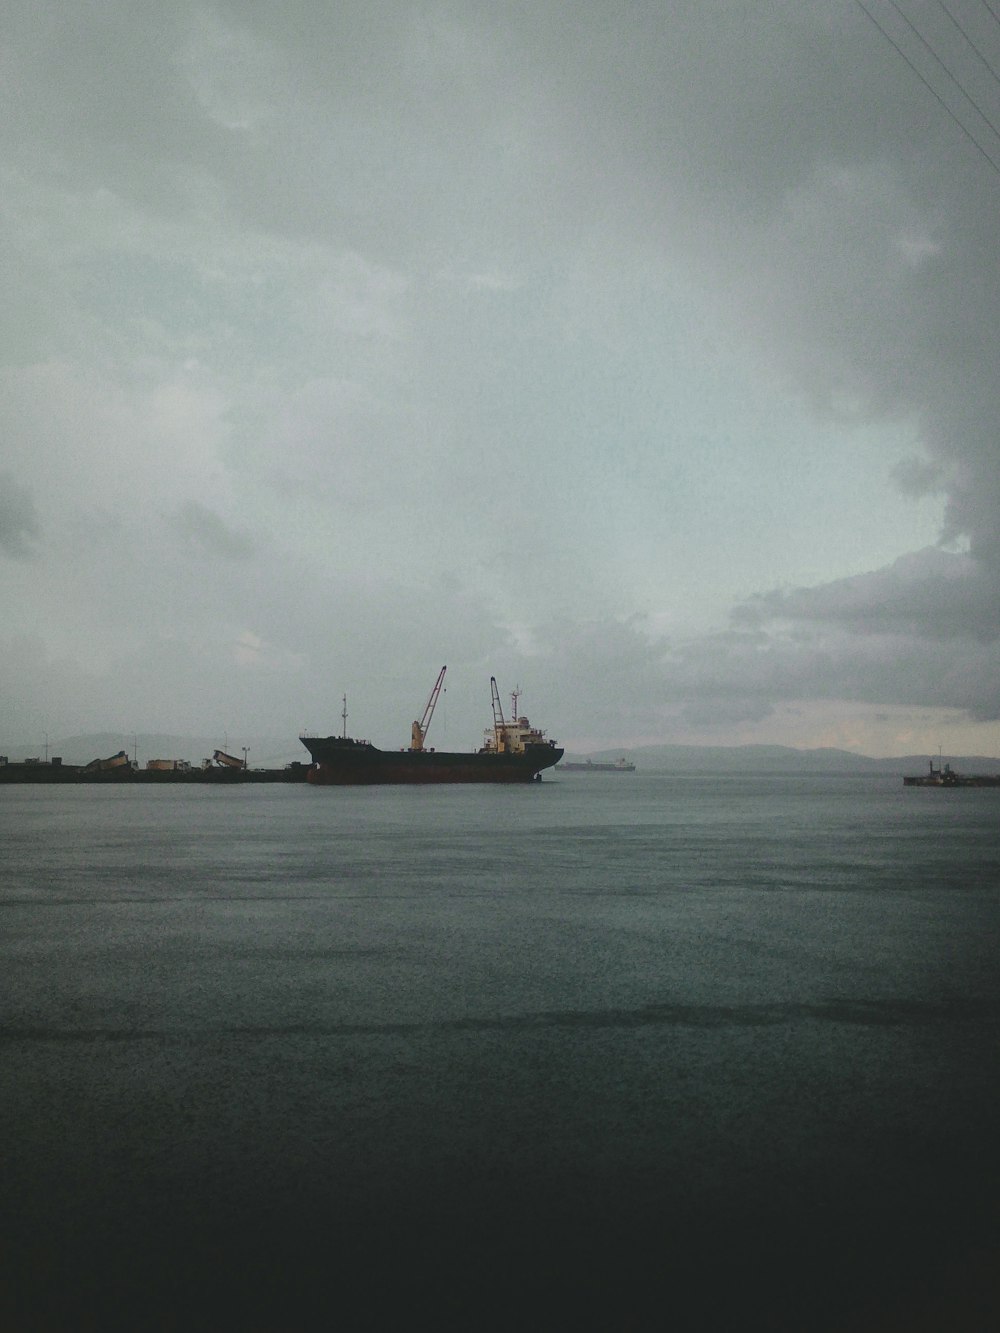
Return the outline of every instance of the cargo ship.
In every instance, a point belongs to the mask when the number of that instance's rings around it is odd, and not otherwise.
[[[410,747],[396,751],[381,750],[369,741],[346,736],[347,709],[344,695],[342,716],[344,734],[320,738],[305,734],[299,738],[312,757],[313,765],[307,772],[307,781],[319,785],[419,784],[462,783],[512,783],[540,781],[542,771],[557,764],[564,752],[518,712],[519,690],[512,692],[513,707],[511,720],[504,719],[496,679],[491,677],[494,723],[484,734],[484,743],[478,750],[465,753],[438,751],[425,745],[427,734],[447,669],[442,667],[421,719],[412,723]]]
[[[0,783],[62,783],[101,784],[115,783],[190,784],[220,784],[305,781],[310,765],[296,760],[279,769],[249,768],[246,762],[216,749],[212,760],[204,759],[199,766],[181,759],[150,759],[143,769],[130,760],[124,750],[106,759],[96,759],[85,765],[67,764],[60,758],[45,759],[33,758],[13,763],[0,754]]]
[[[636,764],[629,762],[624,756],[613,762],[595,762],[589,759],[583,762],[562,762],[559,766],[560,771],[581,772],[636,772]]]

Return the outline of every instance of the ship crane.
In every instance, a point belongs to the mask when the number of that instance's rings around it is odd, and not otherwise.
[[[423,750],[426,737],[438,698],[441,692],[447,667],[443,665],[430,695],[422,717],[419,721],[414,721],[411,730],[411,751],[419,751]]]
[[[506,750],[508,738],[507,724],[504,719],[496,678],[491,676],[491,685],[495,740],[498,751]]]

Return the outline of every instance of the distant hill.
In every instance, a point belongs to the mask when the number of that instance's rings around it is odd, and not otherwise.
[[[585,753],[566,752],[565,758],[570,761],[613,762],[624,755],[640,772],[723,773],[839,773],[879,772],[898,774],[925,773],[929,757],[926,753],[901,757],[875,758],[835,748],[800,749],[778,745],[704,746],[666,744],[627,748],[617,748]],[[66,764],[83,764],[125,750],[142,765],[154,758],[185,759],[196,765],[220,748],[241,759],[246,744],[250,767],[282,767],[293,760],[308,762],[309,756],[296,738],[267,736],[203,737],[145,733],[138,734],[96,733],[49,740],[48,757],[60,756]],[[958,772],[970,774],[1000,774],[1000,758],[944,755],[944,759]],[[37,742],[0,744],[0,753],[17,762],[29,756],[45,757],[43,749]]]
[[[625,749],[621,748],[582,754],[567,752],[565,758],[576,763],[589,758],[596,762],[612,762],[623,755],[641,771],[710,772],[773,772],[856,773],[860,772],[921,773],[927,770],[929,756],[925,754],[896,757],[875,758],[831,747],[804,749],[774,745],[718,746],[654,745]],[[1000,773],[1000,759],[981,756],[945,756],[956,771],[972,774]]]

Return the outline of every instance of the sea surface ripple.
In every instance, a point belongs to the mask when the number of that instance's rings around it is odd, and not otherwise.
[[[523,787],[320,789],[285,784],[224,787],[3,787],[0,962],[4,981],[0,1059],[6,1128],[0,1226],[3,1326],[13,1329],[392,1328],[405,1320],[439,1328],[842,1329],[978,1327],[998,1304],[1000,1160],[996,1129],[1000,1019],[1000,789],[904,789],[897,775],[559,774]]]

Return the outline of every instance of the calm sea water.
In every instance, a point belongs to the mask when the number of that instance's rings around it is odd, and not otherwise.
[[[522,788],[1,788],[4,1180],[0,1210],[5,1328],[379,1328],[972,1329],[997,1309],[1000,1161],[997,1134],[1000,896],[1000,790],[904,790],[898,777],[684,776],[563,774]]]

